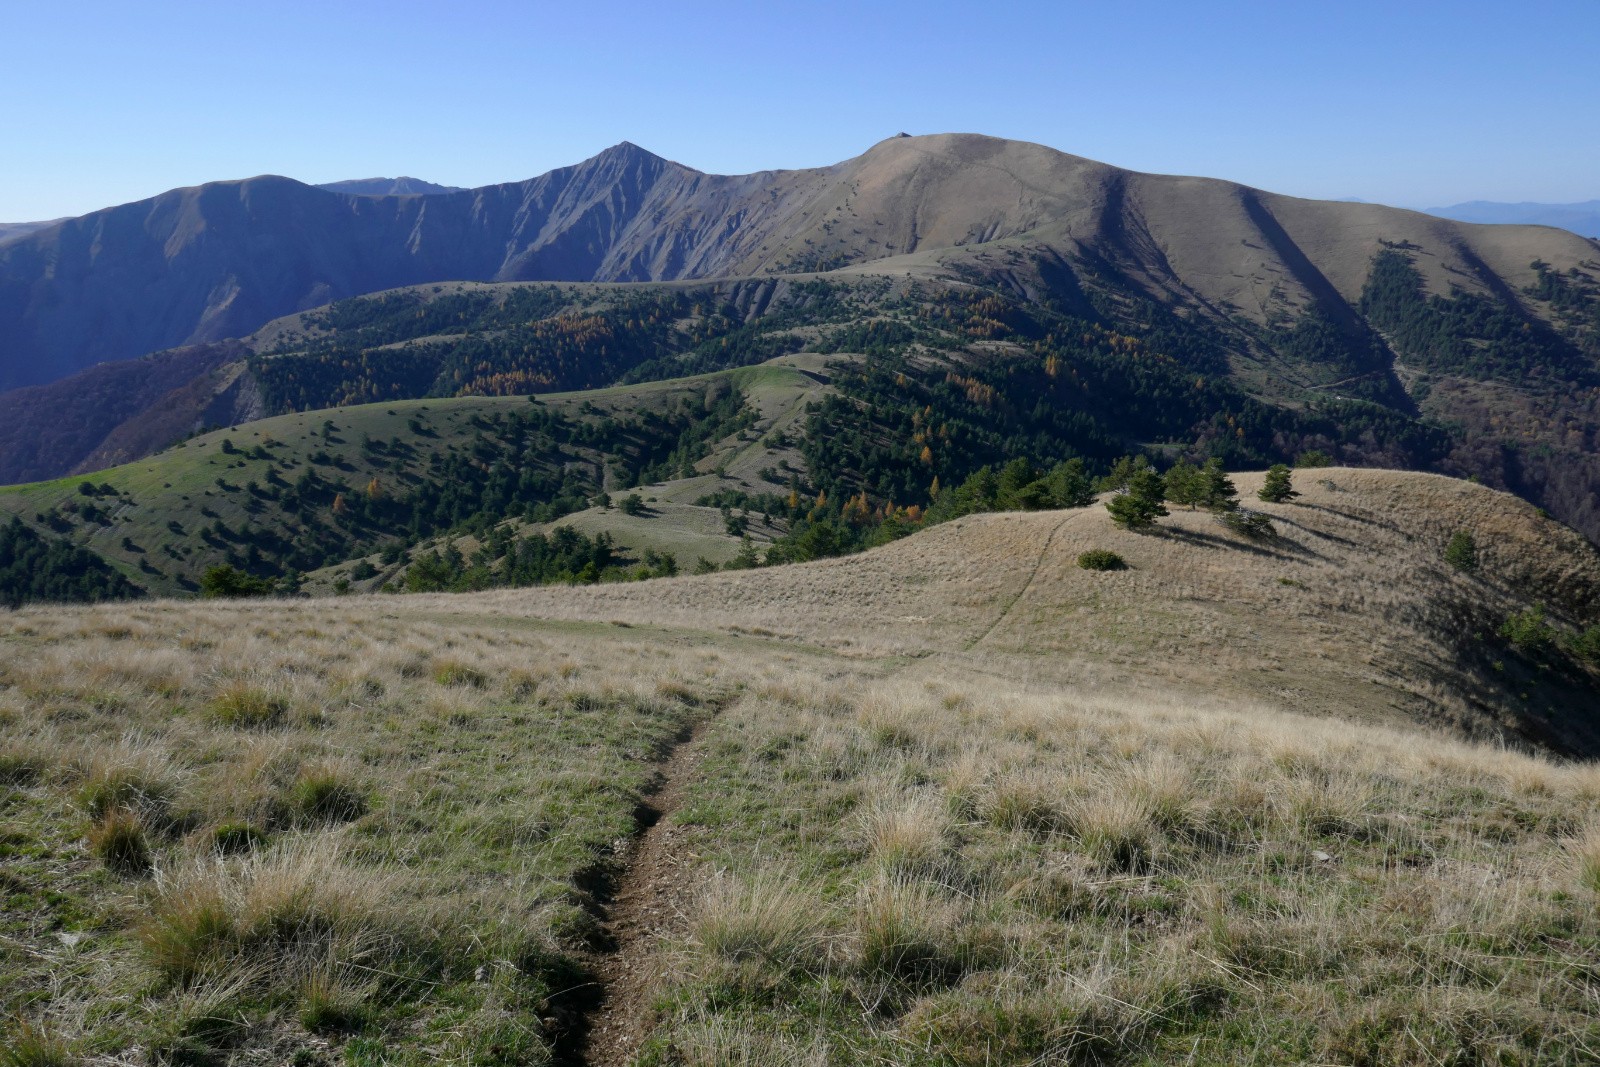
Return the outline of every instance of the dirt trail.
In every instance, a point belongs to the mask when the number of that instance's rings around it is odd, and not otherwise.
[[[1051,546],[1060,530],[1066,525],[1068,518],[1064,517],[1052,527],[1041,548],[1039,554],[1024,583],[1017,593],[1006,603],[992,623],[980,634],[963,646],[963,651],[970,651],[990,637],[1006,620],[1015,606],[1027,595],[1049,555]]]
[[[686,847],[683,831],[671,820],[703,755],[702,741],[712,720],[702,719],[660,765],[659,787],[644,800],[637,814],[641,830],[624,854],[625,868],[604,908],[603,925],[610,948],[593,962],[595,980],[601,990],[598,1001],[566,1062],[584,1067],[622,1067],[631,1061],[650,1029],[651,950],[661,935],[678,927],[683,917],[680,904],[689,889],[693,856]]]

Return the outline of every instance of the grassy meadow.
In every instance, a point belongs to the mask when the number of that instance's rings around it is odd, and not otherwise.
[[[1300,504],[1270,509],[1283,534],[1271,551],[1228,541],[1180,511],[1161,535],[1113,531],[1102,510],[970,517],[861,556],[768,570],[597,587],[464,594],[25,608],[0,615],[0,1064],[592,1065],[1389,1064],[1581,1064],[1600,1052],[1600,769],[1541,754],[1470,703],[1517,698],[1476,682],[1379,684],[1405,655],[1442,673],[1453,614],[1468,596],[1493,613],[1544,597],[1561,625],[1593,574],[1591,557],[1529,548],[1559,542],[1532,510],[1489,491],[1421,476],[1335,471]],[[1448,531],[1466,523],[1484,534],[1484,574],[1453,579],[1429,570]],[[1086,545],[1116,549],[1132,569],[1097,573],[1068,565]],[[1274,656],[1214,650],[1275,633]],[[1395,503],[1405,484],[1430,503],[1422,512]],[[1578,721],[1590,712],[1573,702],[1547,712]],[[1559,674],[1528,660],[1505,675]]]
[[[717,654],[596,639],[571,631],[442,624],[415,615],[357,618],[328,602],[215,607],[177,604],[15,613],[0,622],[0,800],[6,918],[0,936],[0,1016],[14,1022],[9,1065],[131,1057],[152,1062],[458,1063],[544,1062],[585,995],[581,955],[596,931],[592,896],[608,883],[615,842],[629,837],[659,754],[725,696],[732,681]],[[17,1052],[29,1041],[57,1052]]]

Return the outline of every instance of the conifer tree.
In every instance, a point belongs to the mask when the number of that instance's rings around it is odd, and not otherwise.
[[[1230,512],[1238,509],[1237,491],[1233,483],[1224,470],[1220,459],[1211,458],[1200,471],[1202,482],[1202,503],[1213,512]]]
[[[1053,506],[1059,508],[1074,508],[1088,506],[1093,500],[1093,489],[1082,459],[1074,458],[1056,465],[1043,479],[1053,501]]]
[[[1207,482],[1203,471],[1181,457],[1166,473],[1165,478],[1166,500],[1172,503],[1187,506],[1191,511],[1205,501]]]
[[[1284,503],[1301,495],[1292,487],[1290,470],[1285,464],[1276,464],[1269,468],[1262,488],[1258,493],[1258,498],[1265,502]]]
[[[1154,527],[1156,518],[1170,514],[1164,506],[1164,488],[1161,477],[1146,466],[1138,470],[1130,477],[1127,489],[1110,499],[1106,505],[1116,525],[1139,532]]]

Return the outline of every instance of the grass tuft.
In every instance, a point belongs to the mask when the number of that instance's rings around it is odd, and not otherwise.
[[[866,972],[917,986],[946,984],[958,978],[964,968],[958,936],[960,912],[936,887],[918,880],[894,876],[879,876],[860,887],[854,911],[856,941],[861,968]]]
[[[814,903],[776,872],[762,872],[743,880],[724,873],[717,876],[699,898],[691,934],[693,940],[703,951],[731,960],[757,959],[791,965],[809,958],[818,948],[820,935]]]
[[[209,709],[211,720],[219,725],[240,729],[264,729],[280,725],[287,716],[290,706],[289,701],[277,694],[242,683],[235,683],[222,691],[212,701]]]
[[[309,823],[333,823],[349,821],[363,816],[369,808],[367,791],[346,771],[336,765],[321,765],[303,769],[290,789],[290,802],[300,820]]]
[[[24,1019],[9,1031],[0,1042],[0,1067],[76,1067],[81,1061],[74,1053],[70,1045]]]
[[[152,855],[143,822],[137,814],[117,807],[106,812],[93,824],[88,834],[88,842],[91,852],[110,870],[121,875],[137,875],[147,873],[152,865]]]
[[[432,672],[433,681],[442,686],[482,689],[488,685],[488,676],[480,670],[457,660],[442,660],[435,662]]]
[[[215,854],[225,856],[255,851],[265,846],[269,836],[265,832],[248,823],[240,822],[228,822],[213,828],[210,837],[211,849]]]
[[[148,822],[162,821],[178,788],[159,761],[138,757],[117,756],[92,760],[78,791],[78,802],[90,816],[98,820],[118,809],[137,812]]]
[[[49,762],[38,752],[15,744],[8,744],[0,748],[0,785],[9,786],[29,786],[39,782]]]
[[[1600,895],[1600,824],[1591,824],[1582,834],[1569,839],[1566,843],[1568,851],[1571,856],[1579,884]]]

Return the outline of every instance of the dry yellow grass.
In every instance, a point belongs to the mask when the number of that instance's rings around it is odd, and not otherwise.
[[[972,517],[867,555],[806,566],[614,587],[258,603],[147,603],[0,614],[0,790],[8,913],[0,935],[0,1015],[26,1019],[15,1040],[58,1042],[80,1057],[209,1056],[224,1061],[543,1062],[572,1023],[605,889],[665,747],[714,712],[674,832],[698,895],[660,903],[676,920],[648,968],[660,1014],[644,1062],[784,1064],[1074,1062],[1578,1063],[1600,1043],[1590,970],[1600,948],[1600,771],[1465,738],[1585,737],[1506,701],[1507,686],[1461,668],[1461,625],[1542,599],[1560,622],[1576,617],[1600,576],[1593,551],[1506,496],[1429,476],[1339,470],[1300,473],[1301,503],[1268,507],[1284,538],[1256,546],[1181,511],[1157,537],[1116,532],[1102,511]],[[1438,554],[1458,528],[1477,531],[1485,565],[1476,578],[1450,572]],[[1131,572],[1087,573],[1072,562],[1088,546],[1118,550]]]
[[[1493,637],[1506,615],[1540,601],[1568,625],[1592,625],[1600,598],[1600,555],[1579,536],[1511,496],[1462,481],[1424,474],[1335,468],[1297,472],[1300,501],[1279,506],[1254,501],[1261,474],[1235,477],[1245,503],[1271,516],[1281,537],[1260,543],[1227,533],[1205,513],[1176,509],[1156,535],[1116,530],[1103,509],[968,517],[863,555],[786,568],[616,586],[509,591],[463,600],[439,597],[437,607],[561,619],[617,619],[640,625],[751,634],[862,656],[936,655],[942,663],[1020,680],[1110,691],[1196,689],[1291,706],[1300,711],[1378,722],[1423,721],[1453,732],[1575,751],[1600,751],[1600,728],[1581,712],[1594,690],[1518,664]],[[1477,575],[1461,575],[1443,562],[1442,549],[1456,530],[1475,531],[1484,559]],[[1075,557],[1090,548],[1109,548],[1129,560],[1130,571],[1102,573],[1078,569]]]

